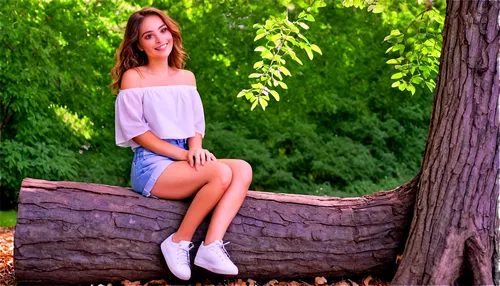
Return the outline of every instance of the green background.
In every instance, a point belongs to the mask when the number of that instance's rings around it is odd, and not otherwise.
[[[390,46],[382,40],[395,28],[405,28],[409,15],[395,12],[390,18],[353,8],[343,8],[338,1],[327,1],[327,7],[321,8],[305,34],[311,42],[319,46],[323,53],[310,62],[303,51],[297,52],[304,66],[288,60],[287,66],[293,76],[286,80],[288,90],[280,90],[281,102],[271,101],[265,112],[259,109],[251,111],[249,102],[236,96],[240,90],[249,87],[253,64],[259,60],[259,54],[252,50],[260,44],[253,41],[255,30],[253,24],[262,23],[271,16],[278,16],[289,8],[288,15],[292,18],[302,11],[303,2],[266,1],[77,1],[4,0],[0,6],[0,73],[1,132],[0,137],[0,209],[14,209],[22,178],[29,177],[50,180],[67,180],[128,186],[132,151],[114,145],[114,100],[109,73],[114,64],[114,55],[123,35],[124,26],[130,14],[142,7],[153,6],[164,10],[181,25],[184,46],[189,54],[186,68],[196,75],[198,88],[204,104],[207,127],[204,147],[210,150],[219,158],[239,158],[248,161],[253,167],[254,175],[251,190],[336,196],[357,196],[394,188],[412,178],[418,170],[425,144],[432,103],[432,93],[427,89],[418,88],[414,96],[391,87],[393,68],[385,63],[390,58],[384,51]]]

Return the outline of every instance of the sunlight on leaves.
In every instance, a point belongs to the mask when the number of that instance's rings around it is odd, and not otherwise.
[[[86,116],[79,118],[78,114],[72,112],[65,107],[58,106],[51,103],[50,108],[54,110],[59,119],[63,121],[67,125],[76,133],[82,135],[85,139],[90,140],[94,132],[93,127],[94,123]]]

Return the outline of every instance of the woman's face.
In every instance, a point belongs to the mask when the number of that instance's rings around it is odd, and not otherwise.
[[[153,58],[157,58],[168,57],[172,50],[173,44],[173,40],[172,35],[168,28],[161,18],[155,15],[151,15],[144,18],[139,29],[139,42],[138,47],[146,53],[149,59]]]

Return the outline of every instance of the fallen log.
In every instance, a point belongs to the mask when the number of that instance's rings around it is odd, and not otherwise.
[[[14,240],[15,246],[14,253],[15,273],[17,282],[35,284],[54,284],[110,282],[128,280],[172,279],[173,275],[169,272],[161,254],[159,244],[169,235],[176,230],[188,206],[189,201],[169,201],[143,197],[126,188],[88,183],[46,181],[26,178],[22,183],[19,197],[18,214]],[[402,251],[411,221],[415,192],[415,180],[392,191],[380,192],[358,198],[344,198],[270,193],[250,191],[241,209],[231,225],[224,239],[231,242],[226,248],[241,272],[237,277],[259,279],[287,279],[323,276],[328,277],[342,277],[372,274],[395,269],[396,255]],[[193,240],[196,247],[202,241],[209,221],[205,220],[196,233]],[[193,280],[206,277],[207,272],[193,266]],[[196,248],[191,251],[193,260]]]

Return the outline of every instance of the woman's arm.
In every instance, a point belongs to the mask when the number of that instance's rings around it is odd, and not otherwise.
[[[197,170],[202,166],[208,161],[217,161],[216,157],[210,152],[207,150],[202,148],[202,135],[196,131],[195,136],[188,138],[188,146],[189,150],[188,151],[187,160],[192,168],[193,166]]]
[[[150,131],[146,131],[146,132],[133,138],[133,141],[143,147],[157,154],[169,157],[173,159],[183,161],[188,160],[188,151],[174,145],[170,143],[164,141],[158,137]]]
[[[202,135],[199,133],[195,133],[195,136],[188,138],[188,141],[187,139],[189,149],[201,149],[202,147]]]

